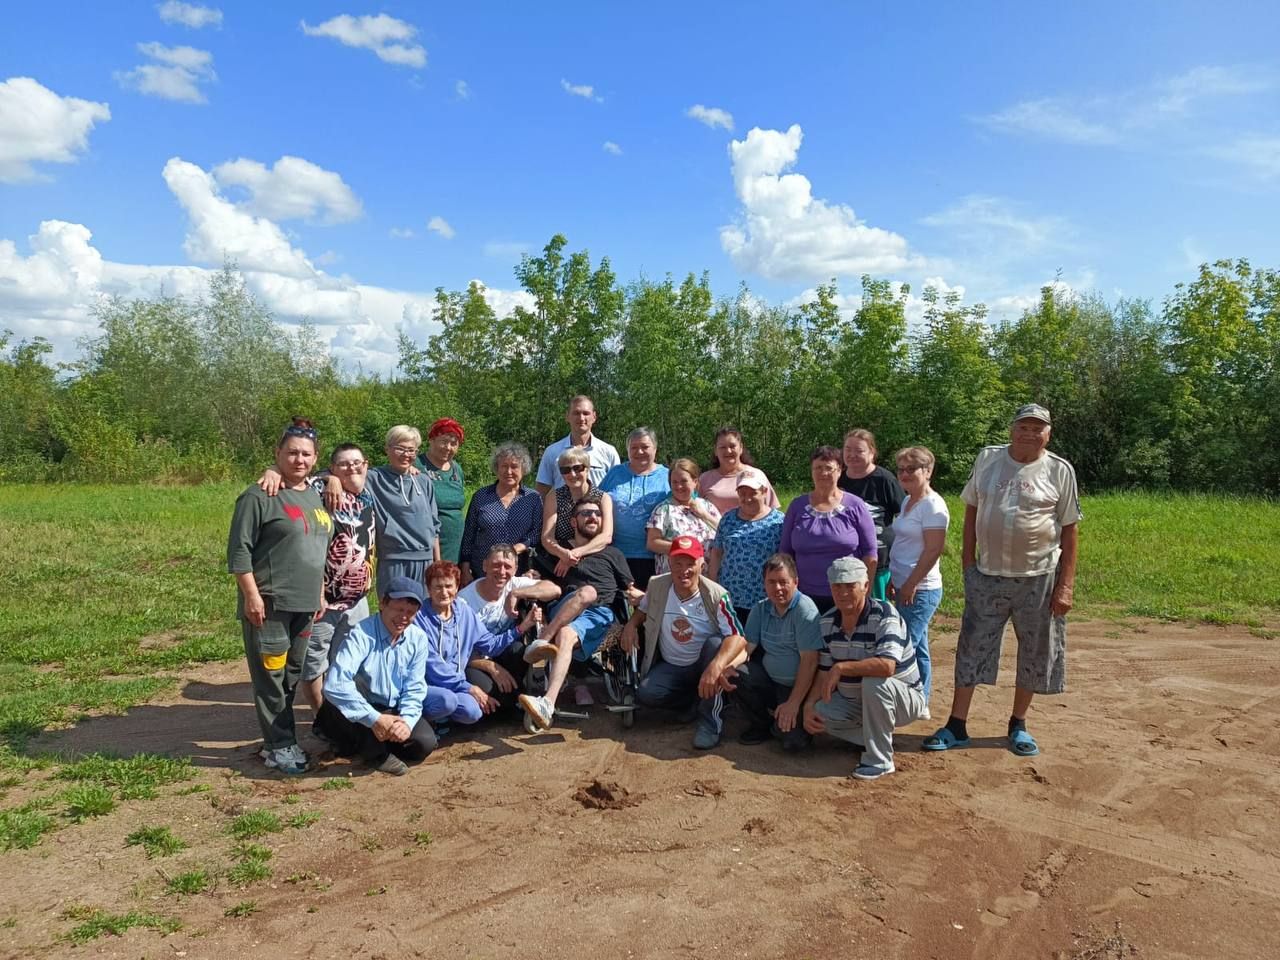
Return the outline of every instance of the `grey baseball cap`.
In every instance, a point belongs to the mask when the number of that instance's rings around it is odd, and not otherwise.
[[[847,556],[834,560],[827,569],[827,578],[830,584],[839,584],[864,583],[868,581],[868,572],[865,562],[853,556]]]
[[[1052,424],[1051,417],[1049,410],[1045,407],[1041,405],[1033,403],[1029,403],[1021,406],[1017,409],[1011,422],[1016,422],[1023,419],[1037,419],[1047,424]]]

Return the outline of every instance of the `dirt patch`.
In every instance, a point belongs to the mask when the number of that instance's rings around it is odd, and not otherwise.
[[[602,781],[597,779],[578,787],[572,798],[584,807],[591,809],[616,810],[638,805],[641,797],[631,795],[630,791],[613,781]]]
[[[1012,634],[1006,643],[998,688],[979,691],[969,718],[973,747],[935,755],[919,748],[940,720],[912,724],[895,733],[897,773],[872,784],[848,780],[856,753],[825,737],[803,754],[736,743],[743,719],[727,710],[724,743],[714,751],[693,751],[688,729],[641,710],[629,730],[599,706],[584,720],[528,736],[514,717],[450,735],[428,761],[398,779],[322,755],[305,708],[297,710],[303,746],[320,760],[317,770],[293,779],[270,774],[259,761],[252,697],[242,662],[202,665],[184,672],[173,693],[120,715],[97,717],[41,739],[34,748],[52,752],[143,751],[191,756],[203,793],[183,793],[191,783],[162,787],[158,800],[124,800],[108,815],[76,825],[63,813],[66,784],[39,770],[5,792],[4,810],[40,801],[61,826],[32,849],[0,853],[0,957],[72,960],[86,956],[258,956],[269,942],[274,960],[425,956],[506,958],[527,950],[531,928],[558,958],[805,957],[1103,960],[1217,956],[1272,960],[1280,922],[1280,645],[1237,627],[1072,622],[1066,695],[1035,699],[1027,724],[1044,752],[1032,761],[1011,755],[1004,740],[1015,670]],[[76,948],[63,939],[75,924],[63,916],[76,906],[180,919],[183,928],[169,936],[141,927]],[[263,810],[277,814],[282,828],[251,840],[271,851],[269,878],[238,885],[234,817]],[[956,634],[940,630],[934,644],[934,717],[947,711]],[[189,847],[152,861],[125,839],[138,828],[164,826]],[[184,897],[166,893],[167,877],[206,869],[215,881],[207,892]],[[785,889],[785,910],[763,910],[743,889]],[[258,907],[251,915],[226,914],[249,900]]]
[[[684,792],[690,796],[718,798],[724,796],[724,791],[718,780],[705,780],[697,779],[684,788]]]

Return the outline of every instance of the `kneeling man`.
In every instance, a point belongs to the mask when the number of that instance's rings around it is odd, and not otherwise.
[[[398,776],[408,772],[407,762],[422,762],[438,745],[430,722],[423,718],[423,704],[427,689],[425,674],[428,638],[412,621],[426,600],[422,586],[408,577],[394,577],[384,588],[378,612],[352,627],[337,652],[324,680],[324,700],[315,722],[342,756],[360,755],[370,766]]]
[[[541,631],[540,636],[526,647],[523,659],[532,665],[554,658],[548,673],[546,693],[542,696],[520,695],[519,702],[538,727],[546,729],[552,725],[556,701],[564,685],[577,647],[579,659],[589,659],[602,644],[608,629],[615,621],[612,607],[619,592],[634,603],[644,595],[636,589],[626,560],[616,547],[609,545],[596,553],[585,555],[569,569],[560,583],[565,595],[547,611],[551,619]],[[603,515],[600,504],[583,499],[574,504],[571,515],[575,546],[583,546],[600,533],[603,523]]]
[[[698,721],[693,740],[695,749],[712,749],[719,743],[723,727],[722,715],[725,693],[734,689],[732,668],[746,660],[746,642],[726,589],[702,575],[704,556],[702,542],[691,536],[679,536],[673,539],[669,555],[670,573],[652,577],[642,601],[625,628],[620,642],[625,652],[637,647],[639,627],[650,619],[655,624],[645,631],[645,647],[640,671],[641,679],[636,696],[640,705],[678,710],[696,703]]]
[[[748,725],[738,739],[743,744],[760,744],[776,735],[787,752],[800,751],[809,745],[810,737],[803,727],[803,707],[818,669],[819,655],[824,649],[820,615],[814,602],[798,590],[798,575],[793,557],[777,552],[765,561],[763,569],[765,598],[752,607],[746,625],[749,661],[738,669],[736,697],[747,716]]]
[[[923,717],[926,707],[915,652],[900,615],[890,603],[869,596],[867,567],[861,560],[851,556],[835,560],[827,571],[835,607],[822,618],[825,649],[820,655],[821,672],[805,705],[805,729],[814,734],[824,732],[853,743],[862,750],[861,760],[852,777],[869,781],[893,773],[893,730]]]

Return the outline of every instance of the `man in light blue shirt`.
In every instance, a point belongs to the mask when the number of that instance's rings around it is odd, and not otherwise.
[[[748,726],[738,739],[745,744],[760,744],[774,736],[780,738],[784,750],[791,752],[803,750],[812,740],[803,727],[803,707],[818,669],[820,653],[824,648],[820,617],[815,602],[798,591],[798,578],[794,560],[787,554],[776,553],[765,561],[762,573],[766,597],[752,607],[744,630],[751,659],[738,670],[736,697],[747,716]]]
[[[408,763],[422,762],[438,745],[431,723],[423,718],[423,704],[427,691],[425,672],[428,649],[428,636],[412,621],[426,601],[422,585],[407,577],[394,577],[384,586],[378,612],[353,627],[340,647],[324,681],[325,699],[314,725],[314,731],[332,743],[339,756],[361,756],[368,765],[397,776],[408,772]]]
[[[549,445],[542,455],[536,477],[536,488],[539,494],[545,496],[548,491],[563,486],[565,481],[559,471],[558,462],[560,456],[571,447],[581,447],[590,460],[589,474],[593,486],[599,486],[605,475],[613,467],[619,465],[621,461],[617,451],[612,445],[593,435],[592,429],[597,419],[597,415],[592,399],[583,395],[577,395],[571,400],[565,417],[571,430],[567,436]]]

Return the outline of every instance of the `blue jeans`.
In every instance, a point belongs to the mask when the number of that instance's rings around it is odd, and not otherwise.
[[[940,587],[931,589],[917,589],[913,602],[909,604],[896,604],[897,609],[902,617],[906,627],[908,636],[915,648],[926,704],[931,694],[931,677],[932,673],[928,631],[929,624],[939,605],[944,592]]]

